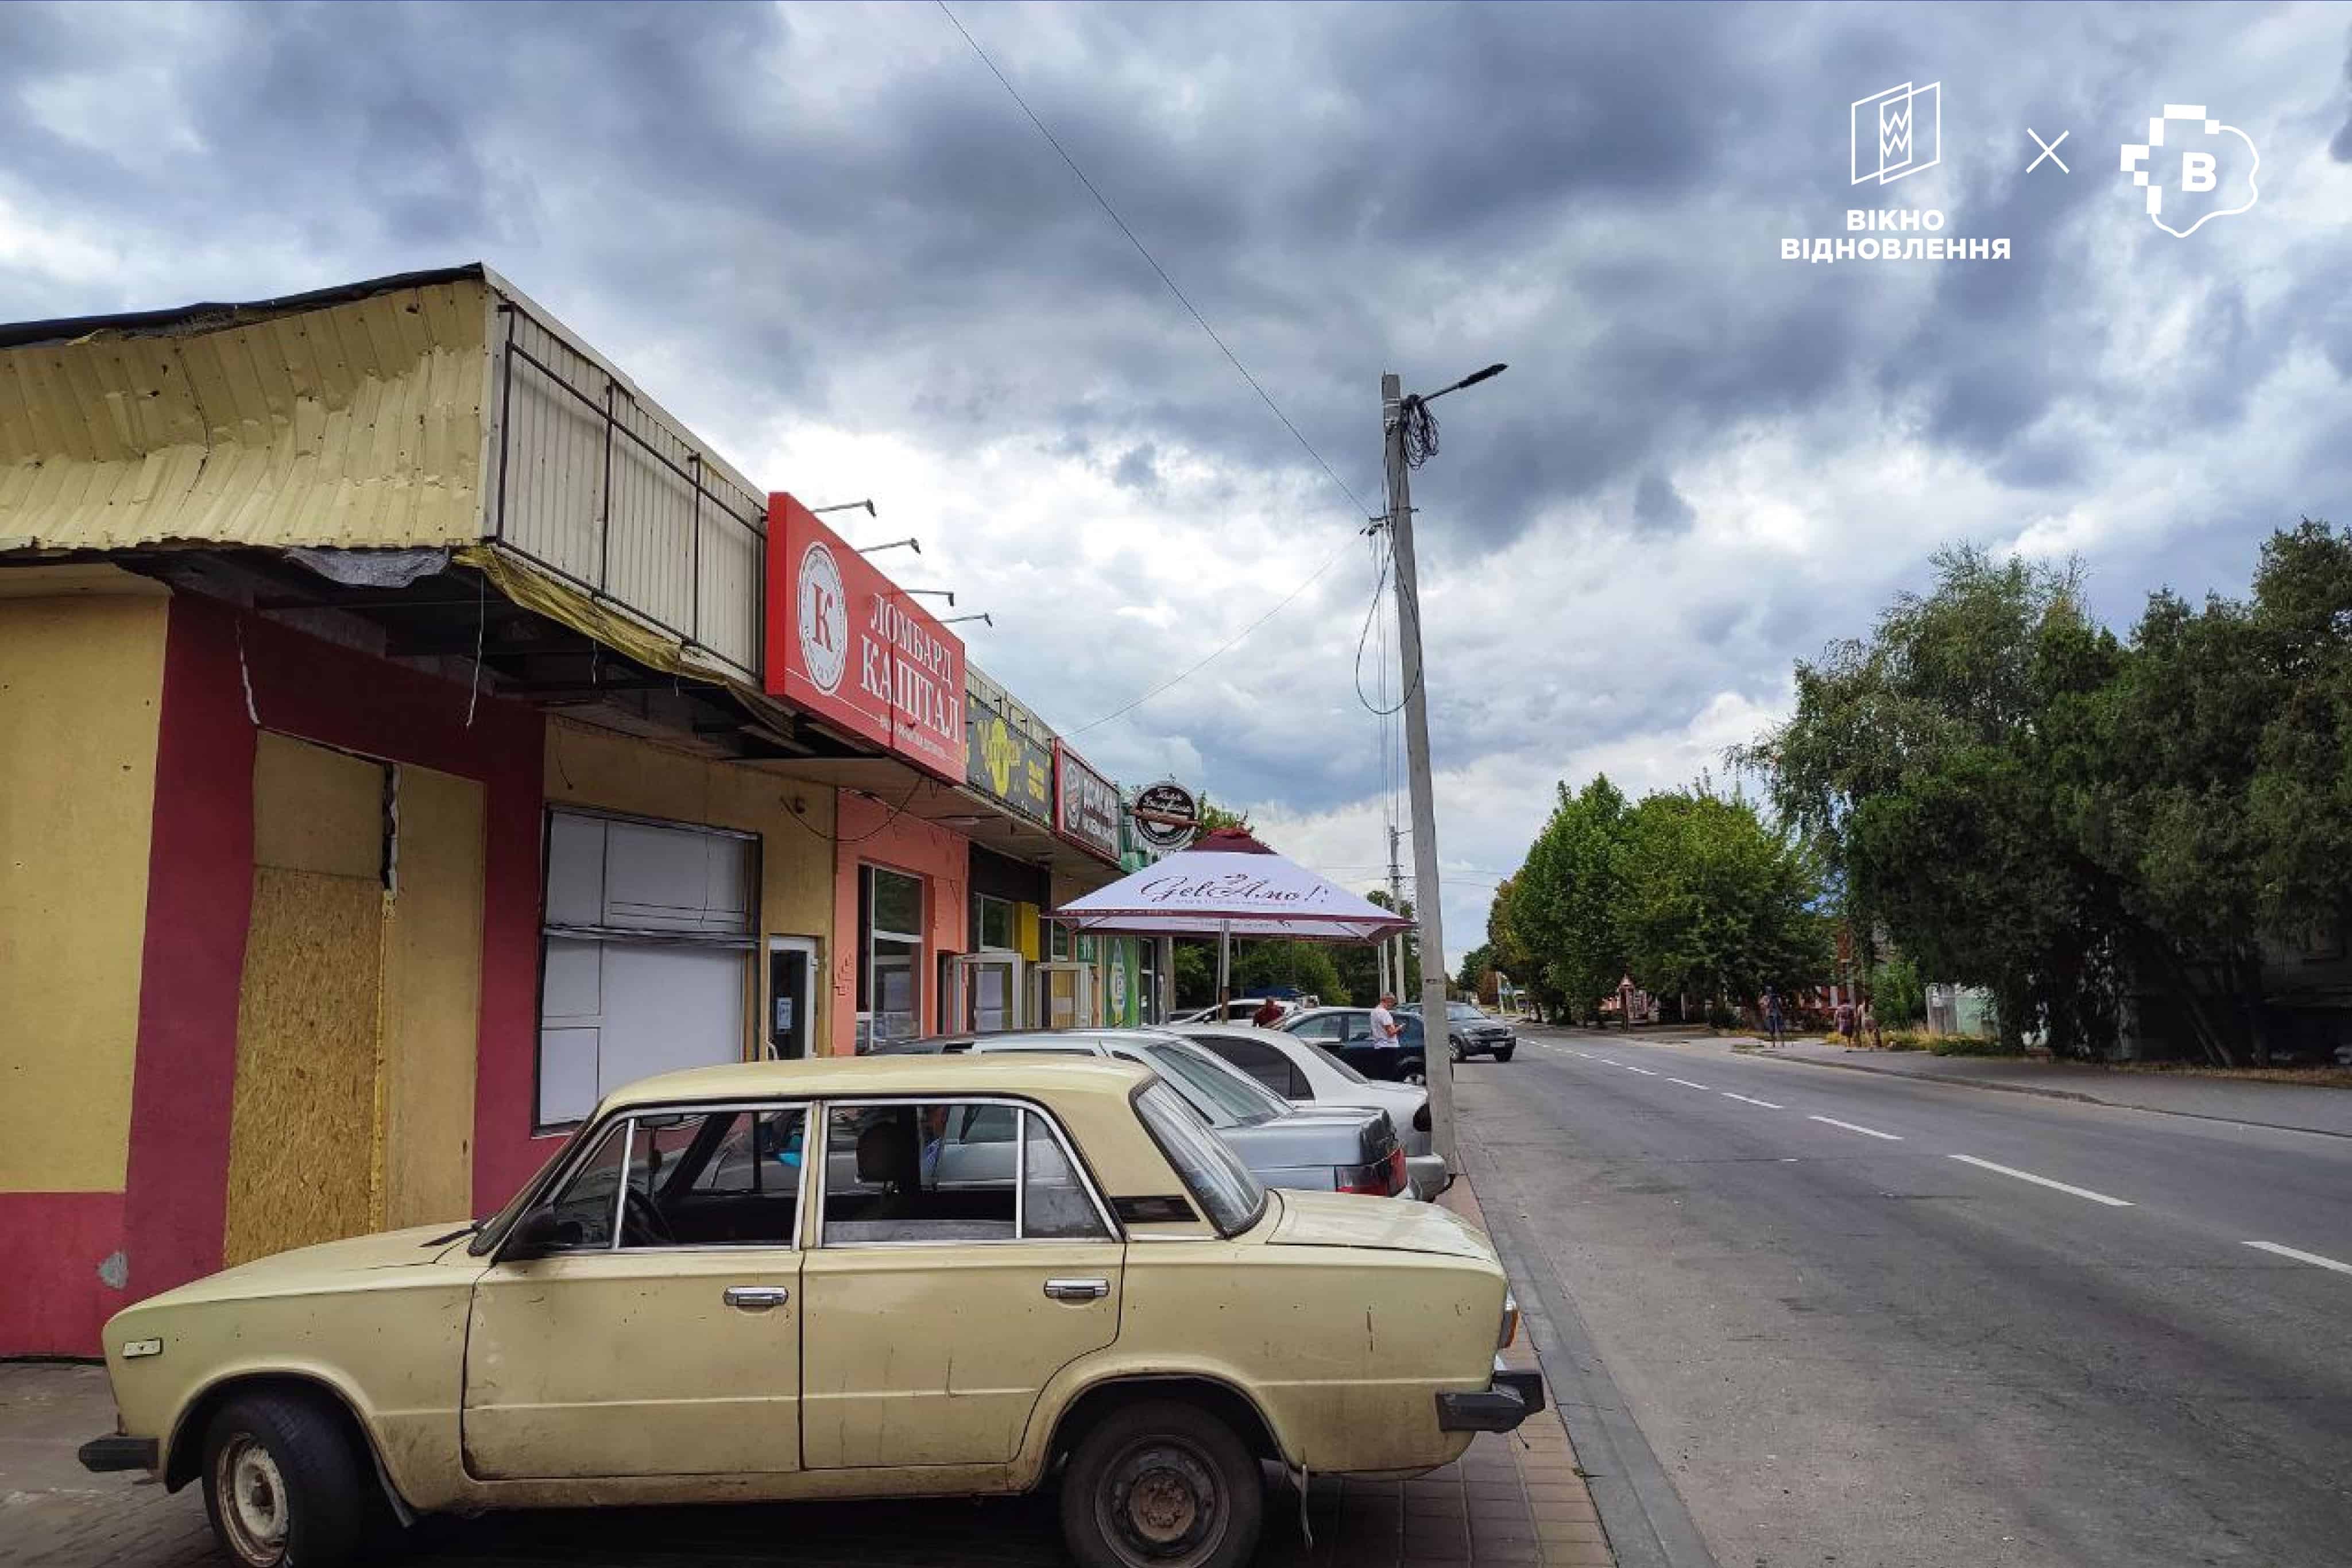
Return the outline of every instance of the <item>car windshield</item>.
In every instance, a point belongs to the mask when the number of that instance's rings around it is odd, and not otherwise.
[[[1448,1013],[1449,1018],[1455,1020],[1482,1020],[1485,1016],[1477,1008],[1467,1004],[1454,1003],[1449,1005]]]
[[[1147,1085],[1136,1098],[1136,1107],[1144,1124],[1193,1197],[1221,1234],[1234,1236],[1255,1223],[1265,1205],[1265,1189],[1226,1145],[1211,1133],[1179,1093],[1165,1081]]]
[[[1232,1070],[1191,1045],[1172,1042],[1141,1046],[1139,1057],[1172,1084],[1215,1125],[1255,1125],[1287,1113],[1288,1105],[1257,1082]]]

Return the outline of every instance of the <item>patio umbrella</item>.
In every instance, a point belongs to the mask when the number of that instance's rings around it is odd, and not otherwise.
[[[1216,936],[1219,940],[1217,992],[1221,1006],[1229,993],[1230,944],[1234,936],[1344,943],[1370,943],[1410,926],[1414,922],[1343,889],[1269,849],[1244,831],[1227,828],[1206,834],[1192,846],[1055,910],[1054,916],[1087,932],[1161,936]]]

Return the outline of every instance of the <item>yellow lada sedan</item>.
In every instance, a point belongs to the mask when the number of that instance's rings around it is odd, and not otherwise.
[[[428,1511],[1021,1492],[1057,1479],[1067,1544],[1081,1563],[1202,1567],[1245,1562],[1259,1534],[1268,1459],[1297,1472],[1410,1475],[1455,1458],[1477,1430],[1508,1430],[1542,1404],[1540,1381],[1496,1368],[1517,1322],[1495,1252],[1480,1232],[1435,1206],[1263,1188],[1174,1092],[1140,1066],[1098,1059],[925,1056],[751,1064],[667,1074],[616,1092],[502,1212],[472,1227],[400,1231],[311,1247],[235,1268],[125,1309],[104,1331],[120,1431],[82,1448],[90,1469],[153,1469],[173,1488],[200,1479],[219,1540],[247,1568],[321,1568],[353,1552],[380,1523]]]

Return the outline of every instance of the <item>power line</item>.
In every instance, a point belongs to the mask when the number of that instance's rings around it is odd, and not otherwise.
[[[1281,408],[1206,319],[949,6],[946,0],[935,0],[941,12],[1052,149],[1213,344],[1305,452],[1348,498],[1357,517],[1368,515],[1367,507]],[[1240,633],[1173,678],[1155,687],[1117,710],[1067,733],[1077,736],[1120,716],[1179,684],[1246,638],[1326,573],[1344,551],[1345,547]]]

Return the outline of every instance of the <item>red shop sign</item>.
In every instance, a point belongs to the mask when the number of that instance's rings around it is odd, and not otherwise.
[[[965,779],[964,651],[961,642],[787,493],[772,493],[768,504],[766,634],[766,692],[890,749],[933,774],[958,784]]]

